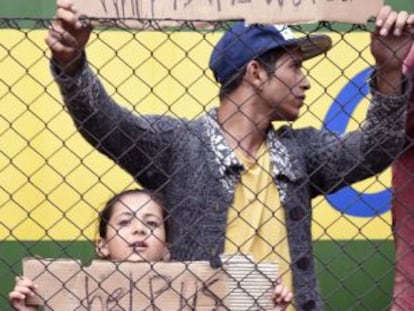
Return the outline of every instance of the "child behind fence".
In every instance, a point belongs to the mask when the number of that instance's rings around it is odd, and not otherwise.
[[[100,258],[115,261],[152,262],[169,260],[169,253],[166,232],[166,218],[164,204],[158,196],[146,190],[126,190],[111,198],[99,214],[99,222],[98,229],[99,237],[96,242],[96,253]],[[26,305],[26,298],[34,296],[38,287],[33,281],[23,277],[17,276],[14,288],[9,295],[9,303],[15,311],[35,311],[38,307]],[[274,311],[283,311],[292,299],[292,293],[278,279],[274,290],[273,297],[275,304]]]

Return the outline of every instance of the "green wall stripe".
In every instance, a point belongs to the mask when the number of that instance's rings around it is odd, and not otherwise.
[[[341,310],[375,311],[388,310],[388,306],[391,300],[393,273],[393,267],[394,249],[392,241],[384,240],[369,241],[322,241],[314,243],[317,268],[319,280],[326,306],[326,311]],[[46,258],[75,258],[87,263],[95,257],[93,245],[89,242],[41,242],[23,241],[21,242],[0,242],[0,289],[0,304],[2,311],[9,311],[7,296],[14,283],[14,276],[21,273],[21,258],[36,255]]]
[[[13,18],[21,17],[22,18],[51,18],[55,14],[56,2],[55,0],[0,0],[0,17]]]

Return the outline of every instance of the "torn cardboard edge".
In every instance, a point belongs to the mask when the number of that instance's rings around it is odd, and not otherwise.
[[[71,311],[99,311],[108,310],[117,307],[123,310],[145,310],[149,308],[160,310],[180,310],[187,308],[194,310],[240,310],[240,306],[261,310],[269,310],[273,308],[272,294],[273,290],[273,283],[278,277],[277,265],[273,263],[263,263],[255,264],[250,257],[239,255],[223,258],[223,267],[219,269],[212,269],[207,261],[181,262],[159,262],[155,263],[137,262],[125,262],[119,263],[101,260],[94,260],[90,266],[86,267],[81,265],[79,261],[67,259],[41,259],[27,258],[23,259],[23,270],[24,276],[32,280],[38,287],[35,296],[30,298],[28,304],[44,306],[48,310]]]
[[[383,4],[383,0],[366,0],[362,1],[344,0],[242,0],[131,0],[73,0],[80,14],[88,17],[104,24],[108,24],[109,20],[122,19],[122,24],[131,28],[145,28],[145,19],[159,20],[162,27],[176,26],[185,21],[198,21],[195,25],[199,28],[208,27],[208,24],[199,21],[244,20],[248,23],[277,24],[295,24],[315,22],[319,21],[338,22],[356,24],[365,24],[369,18],[376,16]]]

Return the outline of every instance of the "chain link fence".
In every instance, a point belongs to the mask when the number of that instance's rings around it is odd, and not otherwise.
[[[0,23],[0,271],[2,281],[0,299],[1,310],[9,310],[7,296],[14,284],[14,276],[22,274],[22,257],[63,258],[81,259],[85,265],[96,257],[94,244],[97,228],[96,220],[98,212],[110,197],[124,190],[137,187],[136,181],[116,164],[99,153],[80,136],[62,102],[62,98],[49,70],[50,53],[44,41],[50,20],[2,19]],[[109,95],[117,102],[139,115],[158,114],[181,118],[196,119],[218,105],[218,87],[208,67],[208,60],[215,43],[228,25],[224,22],[215,22],[202,30],[190,22],[173,28],[159,29],[159,21],[148,21],[142,30],[127,29],[122,23],[94,29],[87,48],[88,59],[94,72],[99,76]],[[352,186],[356,196],[343,191],[326,197],[320,196],[313,200],[312,232],[315,250],[315,261],[326,310],[387,310],[391,300],[394,254],[392,241],[390,209],[390,171],[381,174]],[[373,60],[369,50],[369,34],[366,26],[319,24],[291,27],[298,36],[316,32],[325,32],[333,39],[333,49],[325,55],[305,62],[304,67],[312,85],[307,101],[294,127],[313,126],[317,128],[325,127],[341,134],[359,128],[370,100],[366,83]]]

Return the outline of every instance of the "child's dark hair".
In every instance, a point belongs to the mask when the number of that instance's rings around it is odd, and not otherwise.
[[[146,194],[151,197],[151,199],[161,206],[163,219],[165,228],[167,233],[167,211],[163,200],[160,194],[154,193],[145,189],[133,189],[129,190],[126,190],[115,195],[106,203],[104,208],[99,213],[99,219],[98,230],[100,238],[106,238],[107,232],[107,226],[112,215],[114,206],[117,202],[121,201],[121,198],[126,195],[135,193],[142,194]]]

